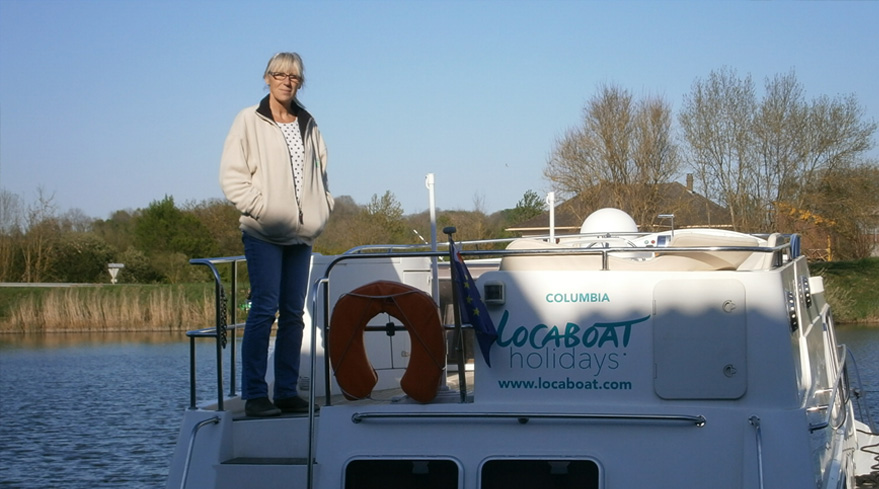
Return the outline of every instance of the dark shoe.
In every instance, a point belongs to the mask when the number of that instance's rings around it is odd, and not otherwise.
[[[309,403],[305,400],[297,396],[297,397],[282,399],[275,399],[275,405],[286,413],[308,413]],[[315,412],[319,411],[319,406],[315,404]]]
[[[282,411],[277,407],[266,397],[262,397],[262,398],[248,399],[245,404],[245,415],[252,417],[268,417],[280,415]]]

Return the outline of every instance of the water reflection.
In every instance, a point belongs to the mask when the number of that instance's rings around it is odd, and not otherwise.
[[[0,334],[0,350],[7,348],[57,348],[90,345],[127,344],[165,344],[181,342],[189,340],[184,331],[176,332],[85,332],[26,334],[11,333]]]

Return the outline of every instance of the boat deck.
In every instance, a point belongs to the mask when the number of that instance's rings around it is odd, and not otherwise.
[[[367,398],[355,400],[350,400],[341,395],[331,395],[330,402],[334,405],[344,404],[368,406],[411,402],[400,387],[388,389],[376,390]],[[449,400],[459,399],[461,394],[458,390],[459,376],[456,372],[447,374],[445,387],[440,390],[437,397]],[[238,399],[226,400],[234,414],[233,421],[256,420],[263,420],[267,418],[251,417],[244,414],[242,402]],[[472,388],[474,380],[474,372],[469,370],[464,374],[468,388],[467,395],[472,396]],[[308,413],[282,413],[279,418],[297,418],[306,417]],[[326,403],[323,395],[316,399],[317,405],[323,407]],[[320,410],[315,414],[320,417]]]

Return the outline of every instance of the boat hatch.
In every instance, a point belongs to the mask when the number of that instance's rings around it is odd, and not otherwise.
[[[435,489],[455,489],[460,487],[460,472],[458,464],[454,460],[434,459],[360,459],[350,461],[347,465],[345,471],[345,489],[406,489],[420,487]]]
[[[747,350],[745,289],[740,281],[728,279],[700,279],[696,280],[664,280],[657,284],[654,291],[655,314],[654,318],[655,392],[664,399],[738,399],[744,395],[747,387]],[[697,302],[692,297],[700,297]]]
[[[482,465],[480,489],[499,489],[516,488],[541,489],[558,488],[597,489],[599,485],[599,470],[597,464],[590,460],[532,460],[500,459],[487,461]]]

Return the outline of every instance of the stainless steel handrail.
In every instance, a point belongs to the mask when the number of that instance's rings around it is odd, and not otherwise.
[[[201,428],[209,424],[217,424],[221,421],[219,416],[213,416],[213,417],[203,420],[196,424],[191,431],[188,445],[186,458],[181,477],[180,489],[184,489],[187,481],[190,463],[196,435]]]
[[[438,419],[515,419],[521,424],[527,423],[532,419],[566,419],[596,421],[612,421],[690,423],[697,427],[703,427],[707,421],[703,415],[625,414],[599,413],[551,413],[515,412],[357,412],[352,415],[352,423],[360,423],[369,419],[425,418]]]
[[[315,441],[316,431],[315,407],[316,395],[313,383],[309,391],[309,426],[307,456],[307,489],[312,489],[314,481],[314,466],[315,460],[314,456],[316,440]],[[316,310],[318,302],[318,298],[323,288],[325,296],[327,294],[325,289],[328,284],[328,279],[322,278],[315,282],[313,288],[314,292],[312,304],[312,317],[310,347],[310,369],[309,371],[310,379],[315,379],[314,374],[317,368],[316,354],[317,342],[317,328],[315,318],[317,317]],[[325,391],[328,400],[330,396],[330,382],[327,374],[325,376]],[[329,360],[326,354],[324,356],[324,366],[325,372],[329,372]],[[325,319],[328,313],[324,314]]]
[[[836,430],[843,426],[847,420],[848,412],[847,406],[848,402],[848,398],[842,398],[840,406],[841,416],[841,420],[835,425],[831,426],[834,414],[834,407],[841,395],[844,396],[848,394],[843,391],[848,389],[847,375],[846,350],[845,344],[838,347],[843,350],[840,356],[841,360],[837,373],[833,391],[827,404],[815,406],[807,408],[807,412],[826,411],[824,420],[818,423],[810,423],[809,428],[810,433],[827,428],[829,426]]]
[[[755,415],[749,416],[749,423],[755,428],[755,432],[757,455],[759,486],[760,489],[764,488],[763,452],[763,447],[761,423],[759,416]]]

